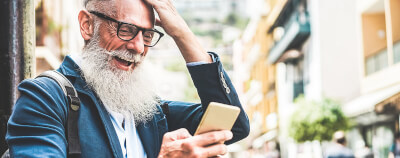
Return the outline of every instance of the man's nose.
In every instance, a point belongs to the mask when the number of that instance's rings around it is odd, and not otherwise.
[[[143,38],[142,31],[139,31],[138,33],[132,40],[128,41],[127,48],[128,50],[132,50],[136,53],[138,54],[142,54],[144,51],[144,43]]]

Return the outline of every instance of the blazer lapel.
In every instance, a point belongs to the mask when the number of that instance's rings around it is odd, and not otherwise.
[[[157,128],[155,123],[155,119],[150,120],[152,121],[146,123],[146,124],[141,123],[141,124],[137,126],[137,128],[141,141],[146,152],[148,158],[156,158],[158,155],[159,150],[158,148],[159,144],[161,144],[158,140],[159,137]]]
[[[108,139],[110,143],[111,149],[112,147],[112,152],[115,158],[123,158],[122,150],[120,145],[119,140],[113,125],[111,121],[110,117],[104,106],[95,96],[90,90],[88,91],[81,89],[81,86],[77,86],[77,88],[76,88],[78,92],[88,95],[91,99],[95,105],[97,110],[98,110],[100,117],[101,120],[104,126],[105,130],[107,134]]]

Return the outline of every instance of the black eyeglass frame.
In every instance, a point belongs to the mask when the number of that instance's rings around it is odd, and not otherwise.
[[[115,22],[118,24],[117,29],[117,34],[118,38],[124,41],[129,41],[135,38],[140,31],[142,31],[143,34],[146,31],[152,31],[158,33],[160,36],[156,42],[152,45],[149,45],[143,44],[148,47],[152,47],[155,46],[164,35],[163,33],[155,29],[148,29],[142,28],[133,24],[119,21],[104,14],[96,11],[89,11],[89,13],[96,15],[96,16],[110,21]],[[138,29],[137,33],[133,35],[131,39],[124,39],[120,37],[119,32],[120,29],[123,24],[130,25],[136,27]]]

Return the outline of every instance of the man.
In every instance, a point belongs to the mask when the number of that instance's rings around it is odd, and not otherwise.
[[[395,136],[395,140],[393,144],[391,146],[389,150],[389,153],[388,158],[399,158],[400,156],[400,133],[396,133]]]
[[[206,52],[200,45],[184,21],[179,15],[170,0],[85,0],[85,10],[80,11],[78,18],[81,34],[86,43],[81,56],[67,56],[58,70],[68,78],[77,90],[81,102],[78,122],[79,140],[83,157],[160,157],[212,157],[227,153],[226,144],[230,144],[246,137],[249,132],[249,124],[248,119],[241,106],[236,93],[216,54]],[[8,132],[6,138],[10,148],[11,157],[67,157],[67,144],[65,126],[68,113],[67,101],[61,89],[54,80],[43,78],[25,80],[19,86],[20,95],[8,124]],[[153,28],[155,24],[160,26],[174,39],[184,58],[201,99],[201,104],[194,104],[179,102],[159,100],[154,93],[149,80],[146,76],[146,65],[143,61],[150,47],[154,46],[163,35]],[[215,131],[193,136],[204,111],[211,101],[218,102],[240,107],[241,111],[231,131]],[[165,115],[159,106],[168,103],[169,111]],[[160,19],[155,19],[153,8],[158,14]]]
[[[326,158],[353,158],[355,157],[353,153],[350,149],[346,147],[346,142],[345,133],[342,131],[338,131],[334,133],[333,138],[334,143],[331,147],[327,149],[326,154]]]

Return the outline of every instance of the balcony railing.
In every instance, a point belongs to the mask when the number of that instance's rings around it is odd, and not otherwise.
[[[302,13],[303,15],[299,13],[295,12],[296,13],[293,13],[289,20],[287,24],[283,26],[285,29],[285,33],[280,41],[276,42],[276,44],[271,48],[269,53],[268,60],[271,63],[276,63],[278,60],[285,52],[286,51],[290,49],[296,49],[300,47],[309,36],[310,34],[310,24],[308,20],[308,16],[306,13]]]

